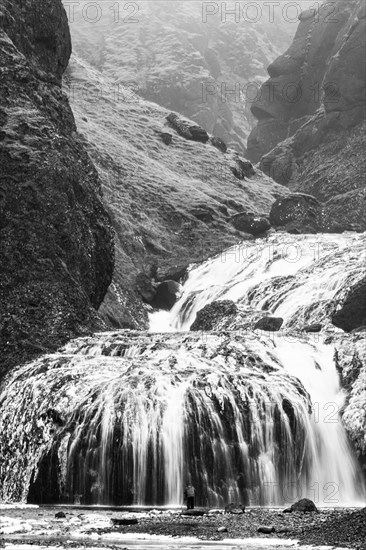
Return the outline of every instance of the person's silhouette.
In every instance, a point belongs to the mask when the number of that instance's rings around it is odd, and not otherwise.
[[[194,509],[195,501],[195,489],[192,485],[188,484],[185,489],[184,494],[187,504],[187,509]]]

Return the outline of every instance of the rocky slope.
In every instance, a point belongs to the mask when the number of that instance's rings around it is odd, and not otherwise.
[[[199,142],[181,136],[167,119],[169,111],[143,99],[128,88],[118,85],[75,54],[72,59],[64,81],[64,89],[69,96],[78,127],[102,181],[104,194],[116,233],[116,264],[113,282],[100,311],[112,327],[139,328],[147,325],[147,316],[138,291],[137,277],[142,273],[148,278],[154,276],[160,279],[176,277],[182,267],[202,260],[247,236],[229,223],[231,216],[244,210],[267,214],[276,197],[287,194],[287,189],[266,176],[259,170],[245,172],[243,161],[230,149],[225,153],[213,145],[213,141]],[[164,141],[168,135],[168,144]]]
[[[295,38],[288,51],[268,67],[270,78],[262,87],[261,97],[252,107],[252,112],[259,122],[248,138],[248,157],[255,162],[260,161],[260,167],[277,181],[288,186],[292,190],[310,193],[324,203],[324,228],[336,220],[342,228],[350,228],[353,223],[356,230],[366,229],[364,176],[366,168],[364,152],[365,146],[365,6],[362,0],[330,2],[326,0],[317,12],[311,9],[302,14]]]
[[[71,52],[71,43],[66,15],[59,0],[43,0],[37,3],[30,0],[16,1],[0,0],[0,96],[1,100],[0,119],[0,257],[0,306],[1,312],[0,337],[1,359],[0,376],[11,366],[42,352],[52,350],[71,337],[102,325],[96,313],[110,282],[113,268],[113,238],[109,219],[102,203],[100,180],[78,134],[68,101],[61,88],[61,79]]]
[[[71,24],[74,51],[115,82],[126,85],[142,97],[169,109],[182,113],[204,127],[209,132],[221,138],[239,152],[244,152],[246,140],[254,121],[250,111],[250,100],[255,96],[266,75],[266,67],[289,45],[296,28],[296,9],[284,13],[278,5],[271,14],[269,7],[262,6],[258,12],[254,9],[246,9],[238,3],[212,4],[191,0],[139,2],[121,5],[118,11],[114,1],[106,0],[98,13],[87,7],[88,2],[80,1],[74,12],[74,20]]]

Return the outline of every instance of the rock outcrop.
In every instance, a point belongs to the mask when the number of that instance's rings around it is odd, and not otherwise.
[[[270,78],[262,87],[260,97],[252,107],[252,112],[259,122],[248,138],[247,156],[269,175],[292,190],[312,194],[324,203],[324,230],[332,231],[345,229],[362,230],[366,229],[364,177],[366,165],[364,153],[365,143],[365,65],[364,61],[365,41],[365,8],[363,0],[351,0],[347,2],[326,0],[318,10],[310,9],[300,16],[300,23],[294,40],[288,51],[268,67]]]
[[[113,236],[108,216],[103,206],[100,181],[97,173],[76,130],[75,121],[68,102],[61,88],[61,77],[67,66],[71,50],[71,42],[66,14],[60,0],[44,0],[37,2],[30,0],[0,0],[0,96],[1,100],[0,115],[0,305],[1,313],[0,336],[1,358],[0,377],[9,368],[40,353],[52,351],[69,338],[103,326],[96,312],[103,299],[111,280],[113,267]]]
[[[366,325],[366,277],[354,285],[353,285],[346,297],[340,309],[335,312],[332,316],[332,323],[346,332],[350,332],[353,330]]]

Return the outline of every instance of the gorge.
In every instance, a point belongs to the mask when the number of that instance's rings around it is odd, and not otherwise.
[[[318,9],[303,9],[296,32],[286,21],[260,21],[256,26],[212,17],[205,24],[195,1],[177,0],[175,12],[166,1],[140,3],[136,25],[115,20],[114,2],[103,1],[102,17],[94,23],[82,16],[86,2],[76,3],[75,17],[67,16],[61,0],[0,0],[0,307],[0,504],[83,507],[182,507],[184,485],[194,484],[199,507],[224,509],[227,504],[278,509],[306,497],[322,509],[365,507],[366,494],[365,196],[365,86],[364,55],[365,7],[362,0],[325,0]],[[214,92],[202,100],[202,85],[224,86],[256,84],[262,92],[260,101],[224,101]],[[302,93],[300,101],[277,94],[267,102],[265,89],[291,84]],[[175,289],[162,310],[156,298],[160,287]],[[319,86],[316,101],[308,101],[309,84]],[[336,22],[329,16],[329,8],[335,8]]]

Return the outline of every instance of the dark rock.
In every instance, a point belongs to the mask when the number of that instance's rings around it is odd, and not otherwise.
[[[198,219],[203,222],[208,223],[214,220],[214,218],[213,213],[211,209],[200,207],[202,208],[195,208],[190,211],[191,214]]]
[[[139,523],[137,518],[111,518],[111,522],[112,522],[114,526],[118,526],[135,525]]]
[[[162,132],[160,135],[161,138],[164,143],[164,144],[168,145],[171,144],[173,135],[167,132]]]
[[[186,516],[200,517],[204,516],[207,512],[207,510],[205,509],[189,509],[191,510],[186,510],[182,511],[181,515]]]
[[[153,283],[150,277],[146,274],[142,272],[137,275],[136,280],[136,288],[139,293],[142,297],[144,301],[149,303],[152,302],[155,297],[156,293],[156,287]]]
[[[245,511],[245,505],[238,503],[230,503],[225,506],[225,513],[228,513],[236,515],[240,515],[244,513]]]
[[[291,507],[284,510],[285,513],[294,512],[318,512],[318,510],[314,502],[309,499],[305,498],[304,498],[291,505]]]
[[[254,330],[275,331],[279,331],[283,323],[283,318],[278,317],[262,317],[254,326]]]
[[[256,236],[261,234],[268,230],[271,226],[267,218],[250,213],[242,212],[232,217],[230,221],[237,230],[252,234],[252,235]]]
[[[175,281],[171,280],[167,280],[159,284],[156,289],[156,293],[154,298],[151,303],[156,309],[170,310],[174,305],[178,299],[181,292],[181,285]]]
[[[181,117],[174,113],[170,113],[167,117],[168,121],[178,134],[187,139],[200,142],[205,143],[209,140],[209,136],[207,132],[201,127],[193,122]]]
[[[276,530],[274,526],[260,526],[259,528],[258,526],[257,532],[261,533],[268,534],[275,532]]]
[[[211,144],[222,152],[225,153],[226,153],[227,149],[227,147],[224,141],[220,138],[216,137],[212,137],[210,140]]]
[[[320,221],[322,210],[321,205],[317,199],[310,195],[299,193],[293,193],[287,196],[277,199],[272,206],[270,213],[270,222],[273,226],[278,227],[288,226],[291,223],[295,223],[297,226],[316,229],[320,226]]]
[[[195,321],[191,324],[190,330],[195,331],[207,331],[214,330],[219,322],[226,319],[231,318],[237,314],[238,310],[234,302],[227,300],[220,301],[216,301],[206,305],[205,307],[198,311]]]
[[[348,293],[341,308],[332,315],[332,324],[342,329],[346,332],[350,332],[353,330],[366,324],[366,277],[353,286]]]
[[[247,160],[240,158],[239,155],[234,155],[233,160],[230,165],[230,169],[236,178],[243,180],[252,176],[255,175],[255,171],[251,162]]]
[[[0,306],[2,321],[0,340],[1,358],[0,377],[11,367],[42,353],[54,351],[70,338],[105,328],[97,311],[111,282],[114,260],[113,231],[103,203],[99,176],[85,149],[85,145],[77,131],[72,111],[61,87],[61,79],[69,60],[71,45],[67,16],[60,0],[37,2],[25,0],[21,2],[0,2],[2,34],[0,61],[2,76],[0,82],[1,111],[0,116],[1,130],[5,136],[0,155],[0,281]]]
[[[318,323],[314,323],[314,324],[304,326],[302,330],[307,333],[316,333],[321,331],[322,327],[322,325]]]
[[[185,282],[188,276],[188,270],[189,264],[177,264],[163,270],[159,268],[157,272],[156,277],[159,282],[166,280],[172,280],[182,284]]]
[[[55,513],[55,518],[58,519],[62,519],[66,518],[66,514],[62,511],[58,511],[60,512]]]

